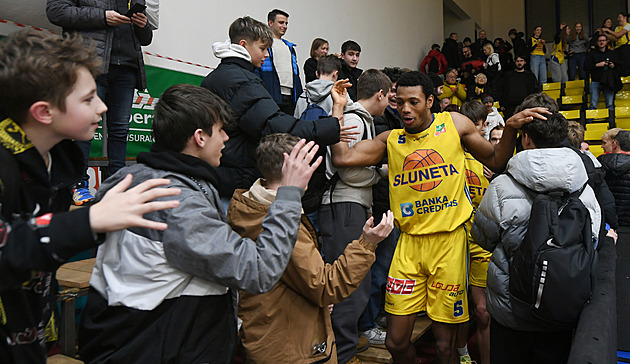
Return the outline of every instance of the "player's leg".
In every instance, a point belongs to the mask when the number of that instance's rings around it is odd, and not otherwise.
[[[411,337],[417,314],[415,313],[404,315],[395,315],[387,313],[387,335],[385,343],[388,350],[392,355],[394,362],[398,364],[412,364],[416,362],[416,353],[415,348],[411,342]]]

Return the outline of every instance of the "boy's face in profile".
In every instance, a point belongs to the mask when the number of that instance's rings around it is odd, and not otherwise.
[[[351,50],[347,50],[343,55],[343,59],[346,64],[352,68],[356,68],[359,62],[360,52],[361,51]]]
[[[107,107],[98,96],[96,92],[96,85],[93,77],[87,69],[83,68],[79,68],[77,72],[77,79],[72,90],[65,100],[65,112],[53,106],[50,107],[51,119],[50,127],[56,137],[61,140],[66,139],[72,139],[86,141],[92,139],[101,119],[101,114],[107,111]]]
[[[487,121],[485,120],[475,120],[477,121],[473,121],[473,123],[475,126],[475,127],[479,132],[481,136],[485,136],[485,133],[484,128],[486,127],[487,123]]]
[[[212,166],[217,168],[220,164],[220,159],[222,155],[222,150],[225,146],[224,142],[225,143],[229,138],[225,131],[223,129],[223,122],[216,122],[212,127],[212,135],[204,134],[205,140],[205,144],[201,153],[200,158],[208,163]]]
[[[262,40],[259,39],[253,42],[242,40],[238,43],[242,46],[247,50],[251,58],[251,62],[255,68],[260,68],[266,59],[269,55],[268,49],[266,44],[264,44]]]

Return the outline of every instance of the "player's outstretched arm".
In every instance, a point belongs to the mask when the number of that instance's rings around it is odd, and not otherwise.
[[[483,137],[479,133],[470,119],[458,113],[451,113],[452,118],[455,125],[458,130],[463,145],[477,160],[497,173],[503,170],[509,159],[513,156],[516,141],[517,131],[525,124],[530,122],[535,118],[546,120],[545,115],[552,114],[545,108],[539,107],[524,110],[514,115],[507,120],[503,135],[500,141],[497,145],[493,146]]]
[[[322,161],[322,156],[318,157],[312,164],[310,163],[313,159],[318,149],[318,145],[311,141],[307,143],[305,139],[301,139],[294,147],[290,155],[284,153],[284,162],[282,170],[282,186],[297,186],[304,190],[305,190],[312,175]]]
[[[143,215],[149,212],[173,208],[179,206],[179,201],[175,200],[163,201],[153,201],[159,198],[178,195],[181,191],[177,188],[156,188],[170,183],[169,179],[150,179],[128,190],[132,180],[132,175],[128,174],[125,178],[108,191],[99,202],[89,208],[90,225],[94,233],[104,233],[134,227],[162,230],[167,228],[167,224],[144,219]]]

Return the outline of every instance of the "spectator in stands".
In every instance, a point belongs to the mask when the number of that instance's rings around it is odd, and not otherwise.
[[[486,95],[482,97],[482,103],[485,107],[487,112],[486,123],[483,128],[483,134],[485,138],[489,140],[490,135],[490,131],[498,125],[505,126],[505,123],[503,118],[500,114],[496,107],[494,107],[494,98],[490,95]]]
[[[460,71],[464,68],[464,64],[470,62],[474,60],[470,47],[471,46],[463,46],[462,49],[460,60]]]
[[[512,42],[514,57],[515,58],[520,55],[526,58],[526,60],[530,58],[529,53],[526,42],[523,38],[525,33],[519,32],[513,28],[509,30],[508,35]]]
[[[493,43],[494,49],[499,55],[499,59],[503,69],[512,69],[514,65],[514,58],[510,52],[512,49],[512,45],[509,43],[504,41],[503,38],[496,38]]]
[[[448,63],[446,59],[440,51],[440,46],[437,44],[433,44],[430,51],[425,57],[422,62],[420,66],[420,71],[426,74],[433,72],[439,75],[446,73]]]
[[[547,69],[545,56],[546,54],[546,50],[545,41],[542,37],[542,26],[535,26],[533,34],[529,41],[528,50],[531,55],[530,64],[531,71],[533,72],[537,79],[540,85],[541,85],[547,82]]]
[[[564,21],[554,36],[554,43],[552,52],[549,63],[549,68],[553,82],[560,82],[565,83],[568,81],[567,68],[567,63],[564,55],[568,45],[568,38],[570,31],[570,27]]]
[[[446,74],[445,77],[443,89],[443,93],[437,97],[441,100],[445,98],[450,98],[450,103],[458,106],[462,105],[466,100],[466,94],[465,86],[460,83],[457,79],[457,71],[454,69],[449,69]]]
[[[498,95],[498,91],[500,91],[500,83],[502,67],[498,53],[495,52],[493,47],[491,43],[486,43],[483,47],[484,54],[487,56],[484,66],[485,72],[488,78],[488,82],[487,89],[486,93],[493,95]]]
[[[498,125],[497,124],[490,132],[490,137],[489,141],[490,141],[492,145],[494,145],[498,144],[503,134],[504,126]]]
[[[598,158],[602,165],[606,173],[605,179],[614,197],[619,226],[626,228],[630,227],[630,131],[624,130],[620,130],[616,135],[612,144],[611,152],[599,156]],[[623,249],[629,249],[626,245]]]
[[[557,191],[575,192],[584,186],[588,178],[580,157],[572,150],[557,145],[567,137],[567,123],[564,117],[556,112],[545,120],[536,119],[522,128],[522,143],[525,150],[516,154],[508,163],[506,170],[509,174],[501,174],[492,180],[475,216],[472,232],[475,241],[488,251],[493,252],[487,275],[487,308],[491,315],[490,340],[491,363],[566,363],[570,352],[573,329],[558,329],[557,325],[534,319],[529,320],[517,315],[513,310],[514,302],[509,295],[510,275],[510,266],[514,251],[522,244],[526,233],[533,199],[525,187],[538,192]],[[579,197],[589,211],[592,227],[592,238],[597,242],[601,212],[592,189],[587,185]]]
[[[278,132],[285,132],[314,141],[321,145],[335,144],[341,140],[355,140],[351,138],[346,139],[346,128],[340,128],[340,123],[337,117],[342,115],[345,102],[337,108],[333,107],[332,117],[319,119],[315,122],[297,119],[281,111],[273,98],[265,88],[261,79],[254,73],[254,69],[261,66],[268,54],[268,49],[274,40],[269,26],[249,17],[235,19],[229,29],[229,41],[213,43],[213,52],[221,61],[220,65],[202,81],[201,86],[207,88],[228,103],[236,118],[236,126],[225,130],[230,138],[226,143],[226,149],[221,161],[221,165],[217,170],[222,182],[218,189],[226,208],[236,188],[249,188],[260,175],[253,157],[257,144],[262,136]]]
[[[615,51],[617,54],[617,59],[624,62],[619,63],[618,72],[621,76],[626,76],[630,75],[630,62],[626,61],[630,59],[630,23],[628,23],[628,14],[624,13],[620,13],[617,18],[619,25],[615,29],[615,31],[608,30],[607,33],[615,38]]]
[[[486,43],[490,43],[490,39],[487,39],[487,35],[485,30],[481,30],[479,33],[479,37],[476,39],[475,43],[471,45],[472,52],[474,57],[479,58],[484,58],[483,47]]]
[[[618,59],[616,53],[607,47],[608,39],[605,35],[598,35],[597,49],[589,52],[585,61],[585,68],[591,77],[590,88],[590,92],[591,100],[589,109],[596,109],[599,98],[599,93],[603,91],[606,108],[613,111],[615,93],[623,87],[619,75],[615,69],[618,63]]]
[[[329,46],[328,42],[321,38],[315,38],[312,43],[310,53],[310,58],[305,61],[303,69],[304,70],[305,82],[307,83],[317,79],[316,73],[317,69],[317,61],[328,54]]]
[[[167,214],[154,213],[149,216],[169,226],[162,232],[139,228],[109,233],[98,251],[90,285],[87,304],[82,316],[79,338],[80,355],[87,362],[129,363],[156,363],[231,362],[237,339],[237,329],[232,290],[240,289],[252,293],[263,293],[272,289],[281,277],[288,263],[300,229],[301,209],[300,199],[314,170],[322,158],[309,165],[317,149],[312,142],[300,141],[285,158],[275,203],[265,212],[264,233],[252,240],[241,236],[229,227],[216,188],[220,181],[214,169],[219,165],[224,144],[228,137],[222,127],[232,121],[231,111],[225,102],[209,91],[198,86],[179,84],[166,89],[156,106],[153,127],[155,142],[148,153],[138,154],[138,163],[116,174],[100,187],[97,199],[128,173],[133,175],[136,181],[169,177],[173,185],[181,189],[180,204]]]
[[[438,100],[438,97],[443,93],[444,83],[444,79],[440,76],[432,72],[428,72],[428,76],[432,83],[434,88],[432,92],[434,97],[434,100]],[[447,98],[440,100],[440,102],[434,102],[430,109],[432,113],[438,113],[443,111],[442,105],[442,101],[446,102],[444,106],[445,108],[450,103],[450,99]]]
[[[349,296],[355,291],[372,265],[378,243],[388,236],[393,227],[393,213],[388,211],[379,217],[380,224],[376,227],[371,216],[363,226],[361,235],[347,245],[341,258],[329,264],[324,262],[320,253],[318,238],[304,215],[297,236],[297,240],[287,267],[279,281],[267,294],[253,294],[240,291],[238,313],[243,322],[240,335],[248,361],[255,363],[297,363],[304,362],[337,363],[335,336],[330,321],[329,305],[337,303]],[[232,200],[233,207],[228,214],[228,220],[232,228],[243,237],[255,240],[263,235],[263,221],[283,182],[283,154],[290,154],[295,144],[299,142],[299,138],[286,134],[273,134],[263,138],[256,153],[258,167],[264,177],[256,181],[250,190],[237,190]]]
[[[568,47],[568,81],[574,81],[576,74],[576,66],[580,80],[586,80],[586,71],[584,68],[584,64],[586,57],[589,40],[589,37],[585,34],[583,26],[581,22],[577,22],[574,26],[573,32],[570,33]]]
[[[342,58],[342,67],[339,73],[339,80],[348,79],[352,86],[347,89],[348,94],[353,101],[357,101],[357,89],[358,79],[364,70],[357,67],[358,65],[361,51],[361,47],[356,41],[348,40],[342,44],[341,48]]]
[[[265,87],[283,112],[292,116],[298,98],[302,91],[302,86],[299,74],[299,68],[295,49],[296,45],[284,39],[288,26],[288,20],[289,14],[279,9],[274,9],[268,13],[268,23],[273,35],[273,40],[271,45],[268,50],[268,56],[260,67],[256,71],[263,81]]]
[[[474,76],[474,84],[467,88],[467,100],[469,101],[473,100],[477,100],[481,102],[483,96],[487,94],[487,84],[488,80],[486,75],[483,73],[479,73]]]
[[[539,91],[540,87],[535,75],[530,71],[526,69],[526,57],[522,55],[517,55],[515,59],[515,69],[511,72],[507,73],[504,78],[500,102],[505,118],[508,118],[513,115],[517,106],[521,104],[526,97],[534,93]]]
[[[446,59],[447,63],[447,67],[457,69],[460,65],[459,54],[458,33],[451,33],[449,37],[444,42],[442,48],[442,53]]]
[[[317,67],[316,71],[317,79],[306,84],[305,90],[299,97],[294,113],[294,117],[299,119],[308,106],[314,103],[320,106],[330,115],[333,107],[333,100],[330,91],[334,84],[338,79],[338,75],[341,68],[341,61],[336,55],[326,55],[321,57],[317,63]],[[348,105],[353,102],[348,98]]]
[[[605,173],[600,162],[590,151],[582,149],[584,143],[588,148],[588,144],[584,142],[585,129],[581,124],[572,120],[568,120],[568,129],[567,142],[562,146],[572,146],[576,151],[580,149],[580,156],[586,169],[588,176],[589,184],[594,191],[602,212],[602,225],[600,231],[611,229],[615,232],[618,228],[618,221],[614,198],[604,178]],[[608,228],[604,225],[608,224]]]
[[[618,132],[622,130],[621,128],[614,128],[608,130],[602,134],[602,148],[604,151],[604,153],[613,153],[615,149],[619,148],[616,144],[615,138],[618,133]]]
[[[107,176],[111,175],[125,166],[127,140],[134,93],[135,89],[146,90],[146,77],[141,47],[151,44],[153,34],[144,11],[134,13],[130,18],[125,15],[129,10],[128,3],[123,1],[113,2],[96,1],[92,2],[84,2],[60,0],[48,0],[46,6],[47,16],[50,22],[63,28],[64,33],[80,33],[86,42],[93,41],[102,65],[100,74],[96,79],[98,96],[109,106],[106,116],[107,130],[107,153],[108,159]],[[73,200],[76,205],[81,205],[94,199],[89,190],[89,177],[86,170],[83,180],[74,187]],[[83,154],[85,166],[87,167],[90,150],[91,141],[80,141],[79,145]],[[144,0],[133,2],[144,5]]]
[[[610,30],[614,32],[612,18],[606,18],[603,22],[601,27],[595,30],[595,32],[589,43],[589,49],[593,50],[597,49],[597,39],[599,35],[603,34],[607,36],[608,40],[608,48],[613,49],[616,42],[616,38],[610,34]]]

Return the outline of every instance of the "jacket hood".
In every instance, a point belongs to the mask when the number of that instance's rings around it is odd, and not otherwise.
[[[322,100],[330,95],[330,92],[334,83],[332,81],[326,80],[317,79],[306,84],[306,90],[308,98],[313,102],[318,103],[322,101]]]
[[[612,175],[610,176],[619,177],[630,172],[630,155],[622,153],[608,153],[600,156],[599,158],[601,163],[604,167],[606,169],[606,173]]]
[[[539,148],[537,149],[525,150],[512,157],[508,163],[506,171],[511,175],[520,183],[528,188],[537,192],[562,191],[571,193],[580,189],[587,181],[587,174],[580,157],[572,150],[568,148]]]
[[[345,108],[344,109],[344,114],[349,113],[353,113],[357,114],[364,120],[369,123],[373,123],[373,118],[371,114],[358,102],[354,102],[351,104],[347,104]]]
[[[163,170],[177,172],[191,177],[196,178],[210,182],[215,188],[219,188],[219,177],[215,169],[209,164],[203,160],[186,154],[172,151],[155,144],[150,147],[150,153],[143,152],[138,154],[137,159],[138,163],[143,163],[153,168]]]
[[[251,57],[245,48],[237,44],[230,43],[230,40],[227,40],[223,42],[215,42],[212,46],[215,57],[222,59],[230,57],[235,57],[239,58],[244,59],[251,62]]]

